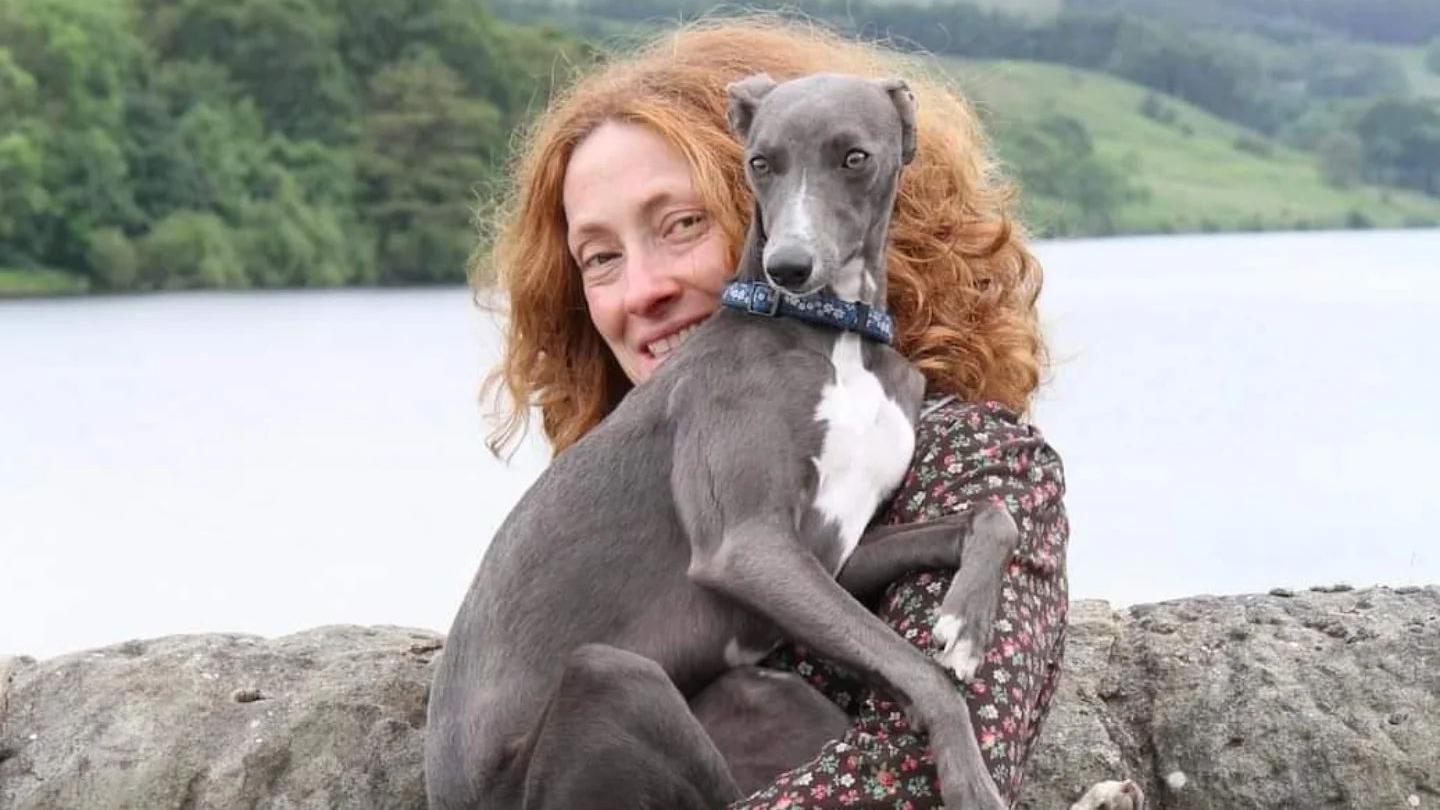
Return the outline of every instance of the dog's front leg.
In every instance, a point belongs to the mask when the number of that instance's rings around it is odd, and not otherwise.
[[[1000,544],[1002,554],[1014,550],[1008,537],[997,534],[993,527],[1003,525],[1008,518],[1003,508],[992,504],[983,504],[966,511],[946,515],[928,521],[873,527],[864,534],[855,550],[837,575],[837,580],[846,590],[864,602],[905,574],[926,568],[959,569],[967,553],[972,562],[983,554],[974,544],[988,545]]]
[[[963,681],[973,679],[983,660],[984,649],[988,646],[1000,599],[1000,591],[1006,570],[1019,543],[1019,529],[1007,510],[994,504],[975,508],[969,536],[963,547],[959,568],[942,602],[932,635],[944,646],[939,655],[940,662]]]
[[[945,805],[968,810],[1002,810],[1005,806],[980,754],[967,706],[944,671],[847,593],[787,526],[784,513],[751,518],[707,543],[695,544],[689,574],[698,584],[719,591],[773,622],[786,636],[804,643],[823,655],[890,688],[908,706],[911,719],[928,730],[939,773]]]
[[[862,601],[904,574],[925,567],[958,569],[943,600],[934,630],[935,639],[943,645],[938,660],[965,682],[974,678],[989,642],[997,610],[1004,573],[1019,542],[1019,529],[1005,508],[995,504],[981,504],[969,510],[927,522],[878,527],[868,532],[836,578],[844,588]]]

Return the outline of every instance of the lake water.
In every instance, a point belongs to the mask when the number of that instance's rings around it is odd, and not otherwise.
[[[487,452],[477,382],[496,355],[497,327],[460,288],[434,290],[187,294],[0,303],[0,653],[48,655],[135,638],[186,632],[238,631],[274,635],[327,623],[376,623],[446,629],[492,531],[545,461],[533,437],[507,466]],[[1393,585],[1440,582],[1440,424],[1440,230],[1141,238],[1042,243],[1038,248],[1048,274],[1042,307],[1057,363],[1033,416],[1066,460],[1072,530],[1071,596],[1129,603],[1205,593],[1237,593],[1338,582]]]

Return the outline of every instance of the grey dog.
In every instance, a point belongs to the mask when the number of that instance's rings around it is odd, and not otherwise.
[[[875,529],[860,542],[877,505],[900,484],[912,454],[924,379],[895,349],[849,331],[722,307],[647,382],[633,389],[602,423],[557,457],[517,505],[494,538],[452,626],[432,687],[425,755],[427,791],[433,810],[533,808],[718,808],[743,796],[725,754],[763,743],[721,723],[707,726],[692,709],[711,693],[787,637],[870,679],[902,700],[912,721],[928,730],[946,805],[967,810],[1000,810],[1004,805],[983,763],[966,706],[947,670],[972,677],[996,612],[1000,576],[1017,542],[1016,526],[1002,507],[986,507],[939,522]],[[880,309],[886,300],[885,247],[900,171],[915,153],[915,101],[903,81],[814,76],[779,84],[760,74],[730,86],[730,124],[746,145],[746,169],[757,203],[736,278],[769,283],[799,296],[820,292]],[[856,599],[909,569],[958,565],[959,572],[943,603],[936,635],[946,646],[938,662],[908,643]],[[778,688],[772,697],[784,707],[792,693]]]

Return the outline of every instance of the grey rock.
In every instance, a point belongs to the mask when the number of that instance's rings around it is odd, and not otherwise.
[[[1440,620],[1440,587],[1408,590],[1309,591],[1283,596],[1197,597],[1115,611],[1102,601],[1072,603],[1063,680],[1029,766],[1020,808],[1065,809],[1098,780],[1132,778],[1158,809],[1412,807],[1440,807]],[[428,684],[444,639],[432,632],[399,628],[326,627],[272,640],[230,634],[137,641],[43,661],[0,658],[0,719],[0,810],[71,808],[177,808],[185,810],[291,810],[295,808],[424,808],[421,749]]]
[[[1131,778],[1142,786],[1155,808],[1182,810],[1260,808],[1343,808],[1412,807],[1411,796],[1421,797],[1419,807],[1440,807],[1440,628],[1424,620],[1440,606],[1440,588],[1431,585],[1402,594],[1390,589],[1327,589],[1281,596],[1196,597],[1113,613],[1102,603],[1073,603],[1063,684],[1031,761],[1021,808],[1067,808],[1094,780]],[[1110,682],[1103,698],[1089,696],[1087,683]]]
[[[0,718],[0,772],[0,808],[22,810],[181,808],[191,810],[326,808],[424,808],[421,745],[433,653],[415,653],[412,647],[438,644],[440,637],[433,632],[389,627],[346,627],[320,628],[273,640],[241,635],[184,636],[134,642],[17,666],[10,688],[8,709]]]

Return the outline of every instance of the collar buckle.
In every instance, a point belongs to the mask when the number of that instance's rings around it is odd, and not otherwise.
[[[781,297],[777,288],[767,284],[754,284],[751,289],[751,294],[747,309],[750,313],[772,317],[776,315],[779,309]]]

